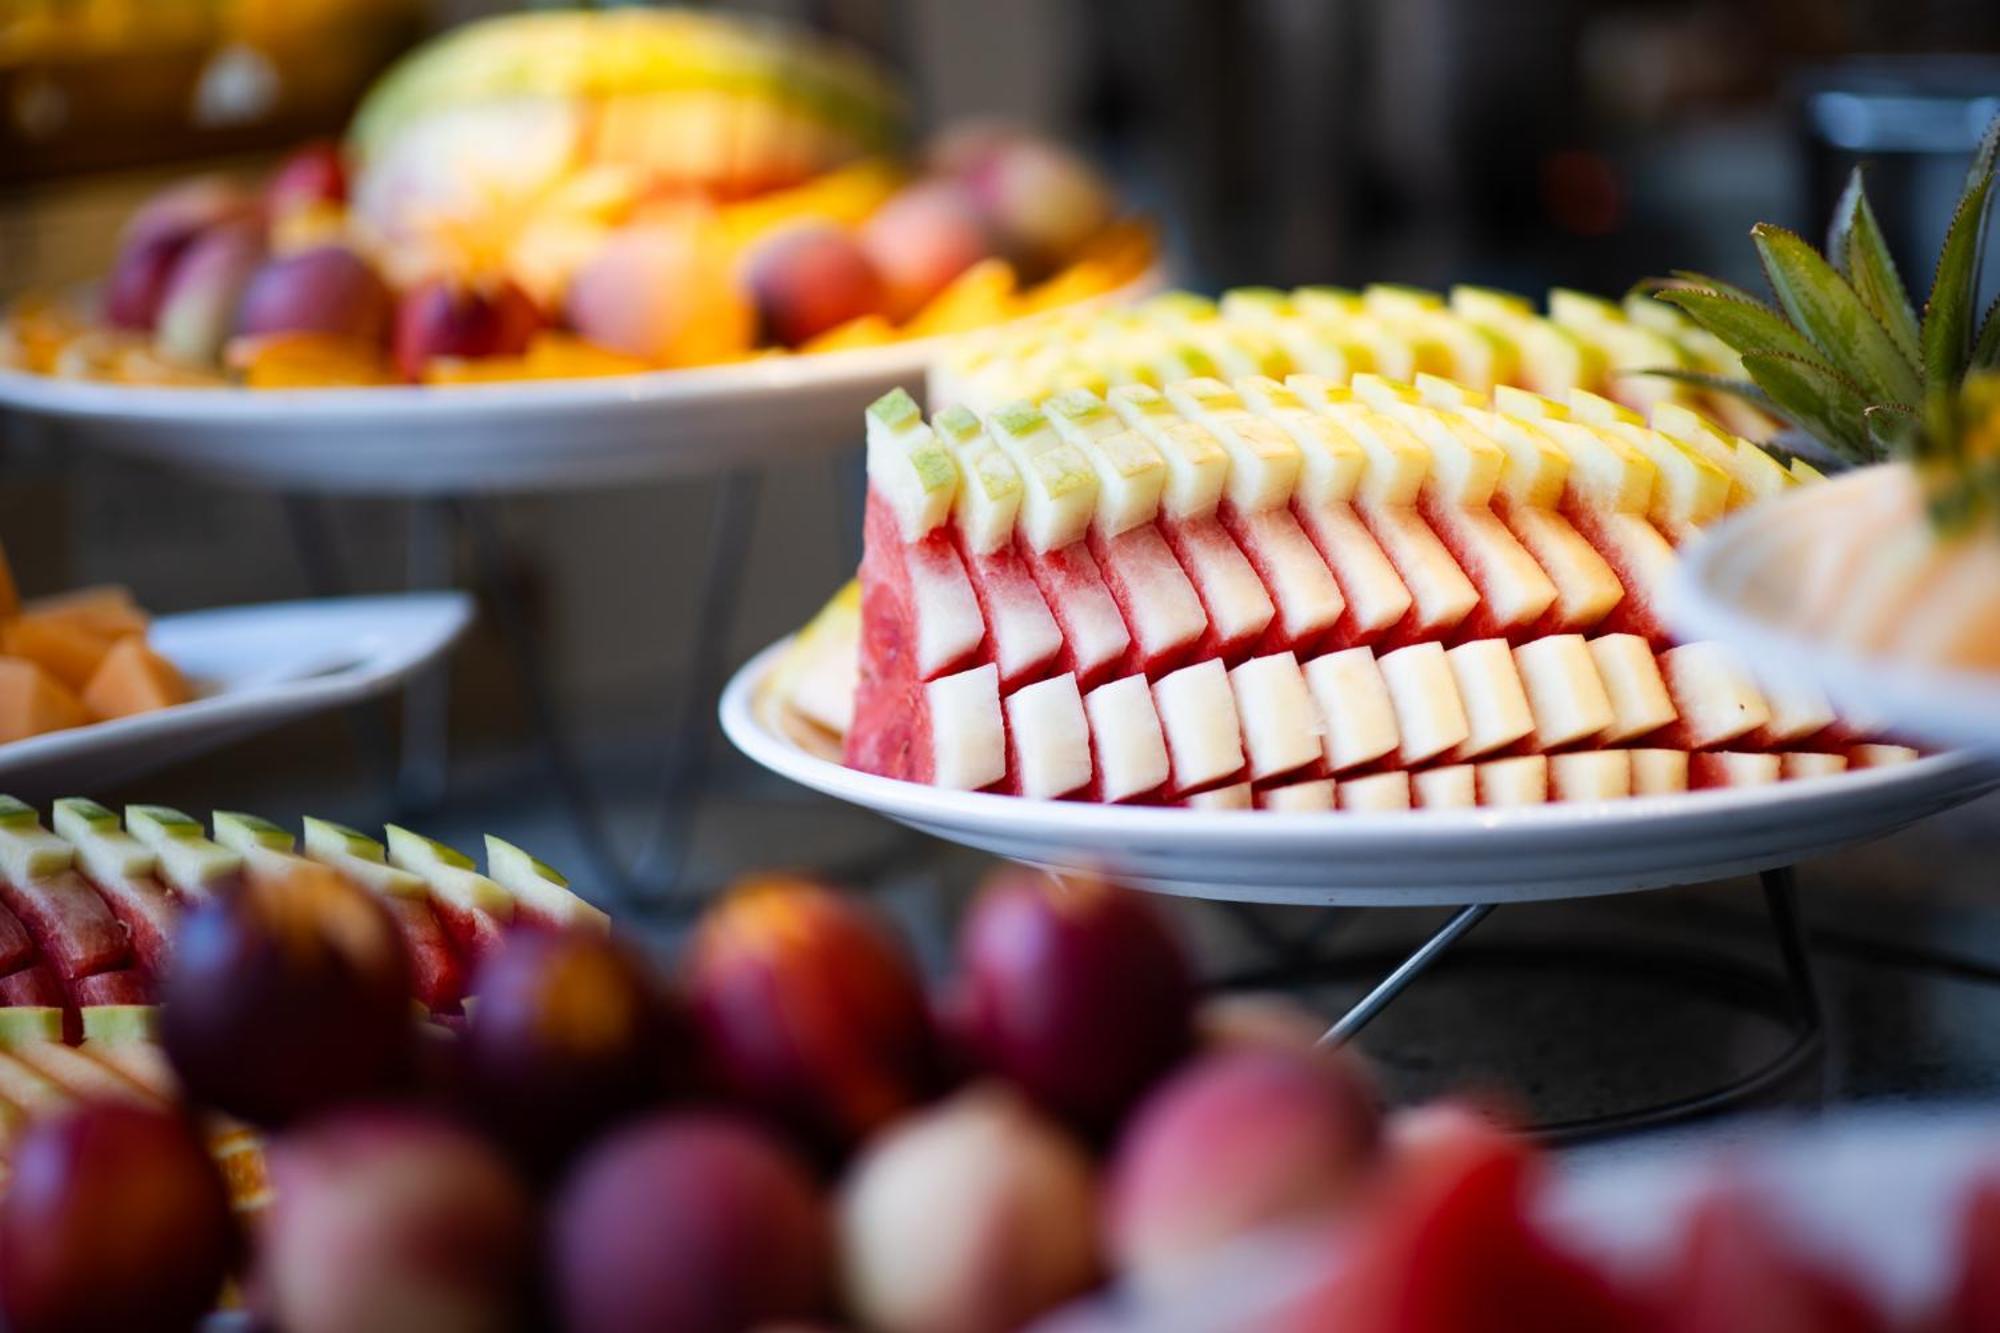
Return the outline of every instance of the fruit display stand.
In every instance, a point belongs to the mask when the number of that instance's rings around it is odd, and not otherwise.
[[[1888,768],[1772,785],[1502,809],[1297,813],[1105,805],[943,789],[859,772],[808,750],[761,716],[755,699],[785,650],[779,643],[745,664],[722,695],[721,722],[726,735],[749,758],[786,778],[933,836],[1064,875],[1110,874],[1149,891],[1224,903],[1328,908],[1443,907],[1452,913],[1418,948],[1398,960],[1327,1030],[1327,1041],[1348,1041],[1501,906],[1634,892],[1758,874],[1782,966],[1782,980],[1715,959],[1645,953],[1612,959],[1621,968],[1708,990],[1790,1026],[1789,1040],[1770,1062],[1736,1079],[1668,1102],[1543,1129],[1562,1135],[1596,1134],[1669,1122],[1749,1100],[1784,1082],[1820,1054],[1820,1014],[1795,900],[1791,867],[1800,861],[1887,834],[2000,787],[2000,767],[1972,755],[1946,752]],[[1326,968],[1309,959],[1286,975],[1259,975],[1260,985],[1328,979]],[[1593,960],[1565,954],[1524,959],[1538,968],[1589,967]]]

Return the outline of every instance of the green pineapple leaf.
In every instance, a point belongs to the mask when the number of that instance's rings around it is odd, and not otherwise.
[[[1971,362],[1973,371],[1982,371],[2000,369],[2000,295],[1996,295],[1994,301],[1989,304],[1976,337]]]
[[[1768,396],[1778,412],[1841,456],[1856,462],[1876,461],[1874,450],[1863,415],[1870,404],[1862,388],[1839,372],[1814,362],[1774,353],[1750,352],[1743,357],[1746,372]]]
[[[1979,271],[1987,202],[1993,179],[1990,171],[1973,182],[1960,201],[1947,232],[1923,318],[1921,334],[1925,376],[1932,390],[1954,394],[1970,363],[1973,351],[1973,306]]]
[[[1714,291],[1677,288],[1658,292],[1657,299],[1677,307],[1740,354],[1770,352],[1825,365],[1825,357],[1776,311],[1761,303],[1742,300]]]
[[[1852,287],[1803,238],[1785,228],[1759,222],[1751,233],[1769,282],[1782,308],[1827,361],[1840,366],[1865,395],[1862,407],[1873,401],[1916,403],[1922,395],[1922,382],[1916,366],[1899,351],[1894,340]],[[1859,408],[1855,409],[1852,434],[1860,434]]]
[[[1862,168],[1857,165],[1836,207],[1826,256],[1849,281],[1866,306],[1883,325],[1907,361],[1914,366],[1921,361],[1918,320],[1865,191]]]
[[[1754,305],[1767,306],[1766,302],[1760,297],[1743,288],[1695,271],[1687,270],[1671,270],[1672,278],[1684,285],[1705,289],[1730,298]]]
[[[1920,451],[1923,433],[1922,422],[1917,414],[1901,406],[1875,405],[1866,409],[1864,414],[1869,434],[1881,454],[1886,457],[1909,457]]]

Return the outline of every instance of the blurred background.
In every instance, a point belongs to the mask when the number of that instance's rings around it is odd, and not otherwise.
[[[1065,136],[1102,161],[1128,196],[1159,217],[1182,285],[1473,281],[1538,293],[1560,284],[1613,294],[1672,265],[1754,284],[1748,226],[1767,219],[1816,233],[1852,161],[1874,163],[1873,197],[1907,273],[1927,273],[1975,135],[2000,108],[2000,7],[1991,0],[1748,0],[1708,3],[1533,0],[820,0],[737,6],[804,21],[868,47],[905,75],[924,124],[995,114]],[[427,32],[509,6],[460,0],[0,0],[0,296],[101,273],[123,217],[161,182],[199,167],[264,164],[304,137],[336,134],[373,74]],[[512,589],[547,652],[560,712],[629,852],[641,839],[683,687],[715,489],[692,483],[504,502]],[[2000,1088],[2000,942],[1989,899],[2000,811],[1991,801],[1805,875],[1841,1039],[1826,1085],[1843,1096]],[[304,596],[308,585],[282,499],[65,450],[62,441],[0,414],[0,531],[26,593],[123,581],[155,612]],[[342,718],[307,723],[140,785],[147,798],[374,821],[415,799],[441,835],[494,827],[560,864],[581,865],[527,743],[520,689],[482,627],[451,663],[448,780],[396,791]],[[1769,1038],[1727,1014],[1659,1003],[1615,977],[1523,991],[1508,1033],[1454,1029],[1482,981],[1444,977],[1370,1033],[1371,1050],[1414,1084],[1539,1057],[1552,1073],[1528,1095],[1588,1104],[1670,1075],[1660,1050],[1703,1059]],[[692,860],[703,883],[772,860],[850,867],[909,913],[943,912],[981,867],[973,857],[921,856],[872,821],[763,784],[719,752]],[[856,546],[822,463],[767,474],[727,657],[733,664],[806,618],[840,580]],[[1666,931],[1757,952],[1764,947],[1749,900],[1721,892],[1516,914],[1493,932]],[[410,555],[410,507],[355,499],[322,511],[358,589],[402,587]],[[1376,912],[1362,930],[1390,939],[1427,923]],[[1219,953],[1248,946],[1239,921],[1210,920]]]

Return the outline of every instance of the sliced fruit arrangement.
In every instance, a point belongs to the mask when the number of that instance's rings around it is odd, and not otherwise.
[[[0,743],[156,710],[191,701],[194,690],[176,667],[147,643],[149,619],[126,588],[109,586],[87,588],[21,603],[4,552],[0,549]]]
[[[66,798],[55,803],[51,827],[43,827],[35,810],[11,798],[0,798],[0,988],[0,1003],[55,1008],[75,1036],[93,1006],[150,1003],[171,965],[175,934],[184,912],[255,882],[280,883],[317,867],[367,892],[385,908],[410,962],[410,996],[433,1016],[461,1014],[470,975],[512,928],[607,930],[606,915],[571,892],[561,876],[511,844],[488,837],[486,874],[462,853],[401,828],[390,827],[386,844],[328,820],[305,819],[302,840],[273,823],[245,814],[218,811],[209,832],[186,814],[160,806],[131,806],[120,816],[88,799]]]
[[[771,350],[832,351],[952,333],[1100,297],[1135,280],[1155,259],[1150,228],[1120,217],[1109,185],[1073,152],[1015,129],[975,125],[945,132],[916,155],[902,156],[901,111],[881,75],[852,54],[775,26],[707,12],[618,9],[499,17],[460,28],[406,58],[360,108],[349,143],[302,148],[256,189],[222,177],[183,182],[154,197],[129,221],[96,310],[30,294],[0,324],[0,364],[44,374],[162,385],[233,383],[268,389],[589,377],[740,360]]]
[[[958,403],[983,411],[1022,397],[1036,403],[1067,387],[1103,391],[1115,383],[1165,384],[1196,376],[1317,374],[1342,382],[1362,371],[1405,382],[1427,372],[1484,394],[1506,384],[1560,399],[1576,389],[1596,393],[1645,414],[1664,401],[1693,407],[1741,435],[1765,441],[1779,424],[1762,406],[1711,386],[1739,382],[1745,369],[1728,344],[1670,306],[1640,291],[1617,303],[1573,290],[1554,289],[1543,315],[1527,297],[1465,285],[1443,294],[1384,283],[1355,291],[1324,287],[1235,289],[1215,300],[1183,292],[1165,293],[1124,310],[1062,313],[960,338],[932,364],[929,399],[933,404]]]
[[[1656,404],[1651,421],[1582,389],[1560,401],[1504,386],[1491,399],[1424,373],[1410,386],[1369,372],[1344,385],[1324,376],[1210,378],[1057,393],[1038,407],[1020,399],[981,415],[955,405],[926,422],[910,397],[896,391],[869,408],[865,553],[858,584],[858,669],[842,746],[850,767],[913,782],[1038,797],[1302,811],[1521,804],[1757,784],[1915,758],[1842,722],[1819,692],[1713,643],[1676,644],[1659,617],[1659,593],[1679,541],[1728,510],[1805,478],[1675,402]],[[810,726],[842,723],[811,669],[853,608],[840,600],[781,672]]]

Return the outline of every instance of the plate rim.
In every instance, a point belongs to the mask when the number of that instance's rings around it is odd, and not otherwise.
[[[1802,779],[1751,789],[1719,789],[1608,801],[1552,803],[1529,807],[1345,813],[1193,810],[1182,807],[1119,806],[944,789],[863,773],[810,754],[764,726],[754,709],[755,692],[793,637],[788,635],[753,656],[730,678],[718,708],[723,731],[747,757],[786,778],[890,818],[948,822],[1004,835],[1028,802],[1044,836],[1086,831],[1095,835],[1144,837],[1153,848],[1194,845],[1218,850],[1252,841],[1277,853],[1338,847],[1356,852],[1395,852],[1422,840],[1422,855],[1446,865],[1454,854],[1504,855],[1521,843],[1567,836],[1581,848],[1627,836],[1639,826],[1693,825],[1721,813],[1783,812],[1804,803],[1816,807],[1834,797],[1866,804],[1869,795],[1927,780],[1940,783],[1960,775],[1972,786],[2000,787],[2000,769],[1967,751],[1925,755],[1907,765]]]

